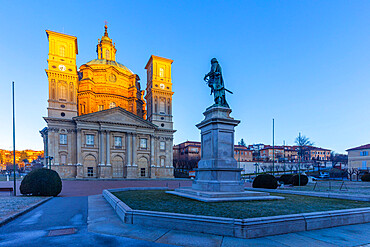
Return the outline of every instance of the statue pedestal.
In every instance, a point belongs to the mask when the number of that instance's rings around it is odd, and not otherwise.
[[[223,107],[211,107],[204,112],[205,119],[196,126],[201,130],[201,159],[198,164],[198,169],[196,169],[196,176],[191,189],[202,191],[223,192],[243,192],[244,190],[243,182],[241,180],[241,173],[242,169],[237,168],[237,162],[234,158],[234,128],[241,122],[230,117],[231,109]]]
[[[181,188],[166,192],[173,194],[198,200],[208,202],[214,201],[259,200],[284,199],[281,197],[271,197],[268,193],[260,192],[248,192],[244,191],[244,184],[241,178],[241,173],[242,169],[237,167],[237,162],[234,158],[234,128],[241,122],[230,117],[231,109],[226,107],[212,106],[204,112],[205,119],[200,123],[196,125],[201,131],[201,159],[198,164],[198,169],[196,169],[196,176],[191,188]]]

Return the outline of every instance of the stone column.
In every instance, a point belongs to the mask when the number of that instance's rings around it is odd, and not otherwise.
[[[132,136],[132,166],[136,166],[137,165],[136,162],[137,147],[136,144],[136,133],[133,133]]]
[[[161,167],[161,163],[159,155],[160,153],[160,138],[157,138],[157,141],[156,139],[154,143],[155,147],[155,151],[156,155],[155,154],[156,162],[157,167]]]
[[[154,135],[151,135],[150,138],[150,144],[151,142],[150,146],[151,156],[150,162],[151,160],[151,166],[154,165],[155,165],[155,154],[154,150],[155,152],[154,147]]]
[[[98,165],[102,165],[104,164],[103,155],[104,144],[103,141],[103,130],[99,130],[99,162],[100,164]]]
[[[149,172],[150,170],[149,177],[152,178],[156,178],[156,174],[155,169],[156,169],[155,164],[155,160],[154,143],[154,135],[150,135],[150,167]]]
[[[68,150],[67,161],[68,165],[72,165],[73,164],[72,157],[72,144],[73,144],[72,140],[73,132],[72,130],[68,130],[67,139],[67,146]]]
[[[60,162],[59,151],[59,137],[60,139],[59,135],[59,131],[57,129],[54,134],[54,141],[55,147],[54,160],[54,164],[58,164],[58,166]]]
[[[131,143],[131,133],[126,133],[126,138],[127,142],[126,149],[127,162],[127,166],[131,166],[131,146],[132,148]]]
[[[77,150],[77,165],[81,165],[82,164],[82,160],[81,153],[82,152],[81,148],[82,142],[81,133],[81,129],[77,129],[77,136],[76,134],[77,138],[76,142]]]
[[[106,165],[110,165],[110,137],[109,139],[110,135],[110,131],[106,131]]]

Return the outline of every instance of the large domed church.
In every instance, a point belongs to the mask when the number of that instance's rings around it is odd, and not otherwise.
[[[124,65],[115,60],[117,49],[108,34],[108,29],[105,24],[105,31],[96,48],[97,58],[82,65],[77,70],[76,57],[78,53],[77,37],[47,30],[47,35],[49,43],[48,68],[46,69],[49,85],[48,116],[44,118],[48,126],[40,131],[43,138],[47,166],[58,172],[62,178],[146,178],[173,177],[172,153],[173,139],[172,104],[172,91],[171,68],[173,60],[152,55],[145,66],[147,77],[146,90],[141,90],[140,77]]]

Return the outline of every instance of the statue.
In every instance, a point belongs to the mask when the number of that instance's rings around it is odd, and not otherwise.
[[[209,87],[211,88],[211,95],[213,92],[214,96],[214,101],[216,103],[212,106],[220,106],[229,108],[229,106],[227,102],[226,101],[225,93],[226,91],[232,94],[232,92],[228,90],[224,87],[224,81],[222,75],[221,67],[218,62],[216,58],[211,59],[211,71],[205,75],[204,79]]]

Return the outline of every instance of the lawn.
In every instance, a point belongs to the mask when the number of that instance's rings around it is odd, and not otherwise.
[[[242,219],[247,218],[282,215],[321,211],[366,207],[370,207],[370,203],[336,199],[322,198],[305,196],[271,193],[271,194],[285,197],[285,200],[263,201],[227,202],[223,202],[207,203],[181,197],[175,195],[167,194],[163,191],[159,190],[150,190],[146,191],[132,191],[114,192],[113,194],[133,209],[144,210],[170,212],[188,214],[202,215]]]
[[[356,195],[366,195],[370,196],[370,182],[352,181],[340,181],[331,180],[327,181],[317,181],[310,183],[305,186],[285,187],[281,189],[287,190],[308,191],[322,192],[331,193],[352,194],[351,195],[357,194]]]

